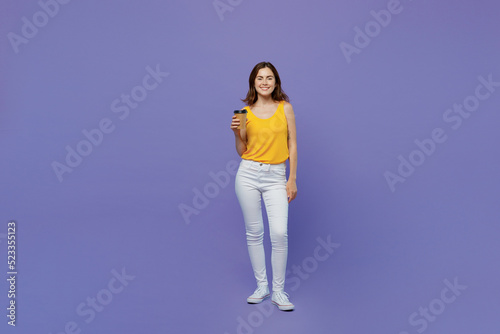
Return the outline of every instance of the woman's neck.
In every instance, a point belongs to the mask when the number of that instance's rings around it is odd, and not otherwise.
[[[262,97],[264,96],[258,96],[257,100],[254,104],[254,106],[265,106],[272,105],[276,103],[272,97],[273,96]]]

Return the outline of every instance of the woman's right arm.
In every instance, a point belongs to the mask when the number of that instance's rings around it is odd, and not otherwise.
[[[231,129],[233,130],[235,137],[235,143],[237,152],[241,158],[242,154],[246,151],[246,130],[244,129],[237,129],[237,128],[240,124],[240,120],[235,116],[233,116],[231,125]]]

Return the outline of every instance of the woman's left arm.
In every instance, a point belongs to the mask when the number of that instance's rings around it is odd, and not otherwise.
[[[297,146],[296,129],[295,118],[293,108],[291,104],[285,101],[284,109],[288,127],[288,139],[289,161],[290,169],[289,178],[286,185],[286,189],[289,203],[296,197],[297,193],[296,179],[297,169]]]

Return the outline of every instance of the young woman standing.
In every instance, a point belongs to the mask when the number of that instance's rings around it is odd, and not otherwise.
[[[260,303],[270,295],[267,278],[263,242],[264,230],[261,203],[262,196],[267,211],[272,249],[271,259],[273,275],[272,286],[272,302],[281,310],[293,310],[294,306],[289,300],[284,288],[288,248],[287,226],[288,222],[288,205],[296,196],[297,145],[295,119],[293,109],[288,97],[281,88],[281,80],[275,67],[270,62],[261,62],[254,67],[249,78],[249,88],[246,98],[241,100],[248,105],[243,108],[247,111],[246,127],[239,129],[240,120],[234,115],[230,126],[234,132],[237,152],[242,158],[235,179],[235,191],[242,210],[245,223],[247,243],[250,259],[258,287],[247,300],[248,303]],[[286,160],[289,160],[290,171],[288,181],[286,179]]]

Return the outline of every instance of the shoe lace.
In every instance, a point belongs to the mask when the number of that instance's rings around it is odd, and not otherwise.
[[[275,299],[282,304],[289,303],[290,303],[288,299],[289,295],[285,292],[284,291],[280,291],[275,293],[276,295]]]
[[[254,294],[259,295],[260,295],[264,294],[267,290],[267,286],[258,286],[256,290],[255,289]]]

